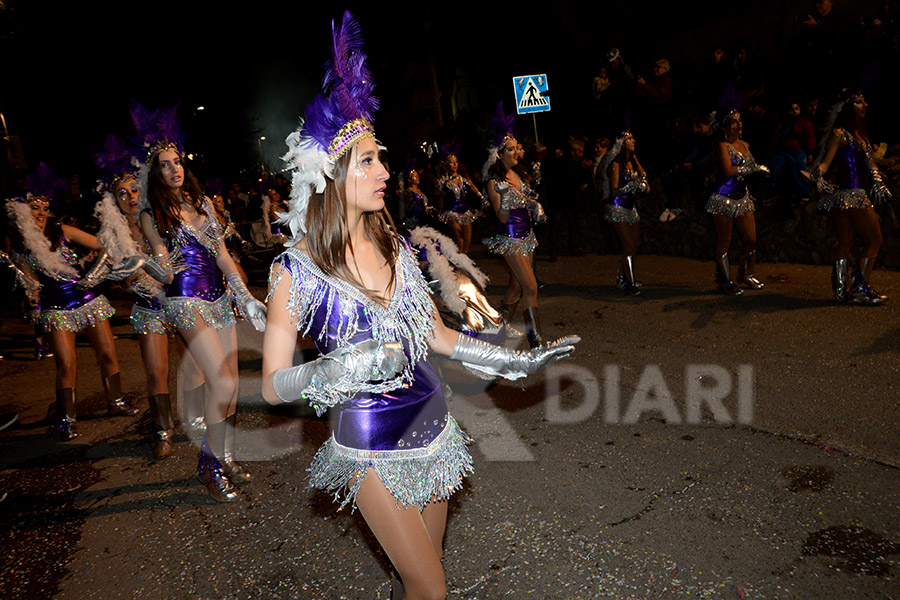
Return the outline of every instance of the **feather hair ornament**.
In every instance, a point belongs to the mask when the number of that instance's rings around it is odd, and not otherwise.
[[[305,118],[301,120],[299,128],[287,137],[288,152],[283,157],[288,167],[293,170],[289,210],[281,215],[277,222],[288,225],[293,235],[286,245],[297,244],[306,234],[306,214],[312,193],[320,194],[324,192],[327,177],[333,179],[335,161],[363,138],[375,139],[372,120],[380,102],[373,96],[374,84],[366,63],[368,57],[361,51],[362,39],[359,24],[350,12],[346,10],[339,25],[332,22],[331,59],[325,64],[326,72],[323,82],[323,91],[306,107]]]
[[[489,151],[489,155],[482,168],[482,180],[486,182],[489,177],[489,171],[499,158],[499,151],[509,138],[515,138],[515,115],[504,113],[502,101],[498,103],[495,113],[489,121],[488,128],[492,133],[492,145]]]

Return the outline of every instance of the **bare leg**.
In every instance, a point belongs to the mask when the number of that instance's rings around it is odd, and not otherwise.
[[[532,253],[526,255],[520,254],[514,254],[506,255],[505,259],[516,281],[522,292],[521,296],[523,304],[523,309],[537,306],[538,287],[532,266]],[[514,302],[516,298],[509,298],[509,287],[504,300],[512,300],[508,303]]]
[[[448,224],[450,229],[452,239],[457,246],[461,252],[463,247],[462,232],[462,226],[457,222],[451,219],[450,219]]]
[[[373,469],[369,469],[360,487],[356,499],[360,512],[402,579],[405,591],[405,600],[426,600],[447,598],[446,582],[440,556],[435,549],[440,543],[432,539],[422,513],[415,507],[399,508],[395,499],[384,486]],[[439,514],[429,514],[429,520],[439,520]]]
[[[168,336],[155,333],[147,333],[139,336],[141,353],[146,372],[147,380],[148,396],[168,393]]]
[[[51,328],[48,333],[56,367],[56,389],[69,388],[76,388],[76,377],[77,369],[76,365],[75,332],[66,331],[55,328]]]
[[[467,254],[470,251],[473,227],[471,223],[466,225],[461,225],[461,243],[459,248],[460,252]]]
[[[105,378],[120,371],[115,349],[114,341],[110,325],[108,320],[103,320],[98,322],[93,327],[88,327],[83,331],[89,339],[94,349],[98,364],[100,368],[102,377]]]
[[[716,231],[716,238],[715,255],[718,257],[727,253],[730,246],[733,232],[734,220],[728,216],[715,214],[714,213],[713,218]]]
[[[877,214],[873,208],[860,208],[840,211],[845,214],[848,221],[855,232],[859,234],[863,241],[864,246],[862,252],[861,258],[874,258],[878,253],[883,241]],[[848,251],[847,255],[849,255],[849,246]]]
[[[750,212],[746,214],[733,219],[735,229],[737,229],[742,241],[742,245],[741,256],[747,256],[750,252],[755,252],[757,245],[756,229],[754,213]]]
[[[186,342],[188,349],[202,369],[208,383],[208,396],[205,409],[207,424],[220,422],[229,416],[228,408],[232,405],[237,393],[236,374],[232,369],[229,357],[216,330],[209,326],[197,314],[194,328],[183,328],[178,330]]]

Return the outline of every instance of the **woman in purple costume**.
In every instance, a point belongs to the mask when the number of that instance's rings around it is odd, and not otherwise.
[[[467,254],[471,246],[472,230],[472,223],[482,215],[483,197],[469,177],[459,173],[458,157],[454,154],[449,154],[441,166],[442,176],[438,184],[439,193],[442,199],[443,210],[439,216],[440,220],[450,226],[452,237],[460,252]]]
[[[606,206],[604,218],[607,222],[611,223],[622,245],[622,253],[616,280],[618,286],[630,295],[639,295],[641,283],[636,280],[634,274],[634,257],[641,243],[641,237],[638,211],[636,207],[637,194],[649,192],[647,175],[636,156],[634,136],[629,132],[624,132],[617,140],[615,145],[607,152],[600,166],[603,180],[603,197],[609,202]]]
[[[110,415],[133,416],[138,412],[124,400],[121,388],[120,371],[109,321],[115,311],[104,296],[95,289],[108,273],[107,256],[96,237],[50,217],[48,195],[28,195],[26,200],[16,199],[7,202],[7,210],[16,223],[18,235],[13,235],[12,246],[18,257],[17,263],[25,275],[39,284],[40,321],[49,336],[56,364],[55,401],[53,429],[65,442],[77,437],[75,400],[76,374],[76,333],[84,333],[93,345],[100,370]],[[78,259],[74,244],[100,254],[90,271],[85,273]]]
[[[537,202],[535,193],[513,168],[518,162],[518,144],[512,134],[508,133],[500,139],[500,145],[492,151],[483,171],[489,200],[499,221],[496,235],[485,240],[490,250],[503,256],[511,273],[508,285],[498,310],[506,323],[513,317],[521,299],[526,323],[526,333],[530,345],[533,349],[542,343],[537,307],[538,286],[533,267],[533,260],[537,242],[533,229],[532,212],[542,213]]]
[[[235,415],[238,390],[237,341],[231,299],[224,284],[225,279],[238,306],[259,331],[265,329],[265,307],[250,294],[224,244],[223,231],[209,199],[204,196],[196,179],[183,165],[181,152],[174,143],[163,140],[149,151],[147,161],[149,168],[147,191],[150,209],[141,212],[141,226],[155,255],[162,256],[177,252],[187,268],[167,277],[165,308],[168,316],[202,370],[209,387],[209,394],[205,401],[206,431],[199,454],[197,477],[215,500],[226,502],[238,498],[233,482],[247,482],[251,476],[234,458]]]
[[[305,399],[321,413],[333,406],[334,432],[317,454],[308,472],[311,485],[333,494],[343,505],[356,505],[403,581],[405,596],[395,581],[395,599],[445,598],[446,585],[441,561],[449,495],[459,488],[473,464],[466,448],[468,438],[448,413],[440,380],[426,356],[429,349],[463,361],[481,372],[510,377],[522,376],[572,352],[575,337],[525,354],[506,350],[447,329],[439,320],[413,251],[394,230],[383,202],[388,174],[381,162],[370,119],[378,103],[371,95],[373,87],[359,44],[358,27],[348,12],[334,31],[333,59],[327,80],[331,96],[319,95],[308,108],[301,129],[288,138],[288,160],[295,172],[288,219],[293,235],[289,249],[275,259],[270,277],[269,312],[263,352],[263,397],[274,404]],[[291,366],[298,332],[310,336],[323,356],[312,362]]]
[[[817,182],[820,193],[819,209],[832,214],[838,239],[832,276],[833,291],[838,301],[874,305],[883,304],[888,298],[871,289],[868,284],[872,269],[882,242],[882,235],[878,218],[873,206],[891,196],[872,158],[873,146],[869,140],[865,119],[867,106],[864,95],[857,93],[838,103],[832,111],[833,126],[823,143],[819,158],[811,169],[813,179]],[[857,234],[863,239],[862,256],[855,262],[851,273],[851,251],[854,239]]]
[[[279,246],[284,245],[284,243],[289,236],[289,228],[280,220],[280,216],[284,209],[281,196],[275,188],[269,188],[263,196],[263,207],[272,241]]]
[[[768,173],[766,166],[758,165],[750,152],[749,147],[740,137],[742,132],[740,113],[731,110],[724,118],[720,127],[720,140],[717,144],[715,154],[719,173],[716,189],[707,202],[706,211],[712,215],[716,231],[716,279],[721,291],[729,295],[742,295],[741,286],[760,291],[764,286],[754,275],[756,260],[756,230],[754,214],[755,207],[753,199],[749,194],[745,181],[745,176],[758,172]],[[737,278],[738,282],[732,282],[728,254],[734,227],[738,230],[742,240],[742,248]]]
[[[142,269],[125,279],[124,284],[134,296],[135,302],[131,309],[130,322],[131,328],[138,336],[142,358],[146,371],[148,399],[153,427],[153,458],[164,458],[173,452],[174,422],[168,384],[169,368],[169,335],[174,333],[174,327],[170,324],[163,307],[165,296],[162,284],[156,279],[164,279],[178,269],[172,263],[172,256],[147,259]],[[130,256],[153,254],[139,224],[141,190],[136,176],[129,172],[112,175],[109,189],[95,208],[95,215],[102,224],[97,237],[114,262],[125,260]],[[184,356],[185,381],[200,381],[188,385],[193,388],[203,384],[202,373],[189,353]]]

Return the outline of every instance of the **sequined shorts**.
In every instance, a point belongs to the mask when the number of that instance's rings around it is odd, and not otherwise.
[[[712,194],[709,199],[706,206],[706,211],[711,214],[718,215],[723,215],[732,218],[741,217],[755,210],[755,205],[752,197],[747,192],[742,198],[735,199],[719,194]]]
[[[236,325],[236,321],[231,301],[231,295],[226,292],[216,300],[209,301],[193,297],[171,297],[167,299],[167,304],[164,309],[168,321],[177,329],[189,329],[195,327],[195,319],[198,314],[207,325],[217,330]]]
[[[350,504],[355,508],[355,497],[368,470],[373,469],[386,488],[403,507],[415,506],[421,508],[431,501],[447,499],[461,487],[463,478],[473,472],[472,459],[467,448],[472,439],[460,429],[456,421],[448,413],[445,427],[427,446],[407,449],[373,451],[347,447],[338,443],[333,436],[320,448],[308,470],[310,486],[333,494],[335,502],[341,502],[340,509]]]
[[[470,225],[482,215],[481,211],[474,210],[470,210],[464,213],[459,213],[451,211],[445,211],[439,214],[439,218],[442,222],[448,224],[454,222],[463,225]]]
[[[533,252],[537,248],[538,242],[532,229],[525,238],[521,239],[502,235],[497,235],[489,238],[485,238],[483,242],[489,249],[493,253],[503,255],[521,254],[526,255]]]
[[[829,211],[833,209],[838,209],[843,210],[859,208],[873,208],[873,205],[864,189],[841,189],[832,194],[820,199],[818,203],[819,210],[824,211]]]
[[[640,219],[637,209],[635,208],[630,209],[623,207],[610,204],[606,206],[604,218],[607,222],[614,223],[622,223],[633,224],[638,223]]]
[[[116,313],[104,295],[99,295],[78,308],[67,310],[57,310],[49,309],[40,311],[40,322],[46,332],[53,328],[65,331],[77,332],[93,326],[98,322],[108,319]]]
[[[169,323],[164,311],[149,309],[138,304],[134,304],[131,310],[130,321],[131,328],[135,333],[142,334],[154,333],[159,334],[166,335],[174,332],[174,327]]]

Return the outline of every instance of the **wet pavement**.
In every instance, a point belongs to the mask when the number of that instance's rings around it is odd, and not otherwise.
[[[540,376],[488,388],[453,364],[444,364],[444,374],[454,390],[449,409],[472,438],[476,472],[452,501],[444,562],[451,598],[645,599],[692,598],[843,599],[900,598],[900,273],[876,271],[872,285],[894,299],[883,307],[838,306],[829,299],[829,268],[762,263],[757,270],[768,289],[729,299],[712,290],[712,263],[658,256],[638,256],[635,270],[645,284],[641,298],[624,297],[613,285],[616,257],[590,255],[537,262],[545,337],[578,332],[584,339],[573,358]],[[194,479],[197,448],[181,434],[172,457],[154,462],[140,420],[106,417],[101,385],[90,346],[78,338],[80,438],[64,444],[46,435],[43,420],[53,392],[53,360],[32,361],[28,326],[7,310],[0,333],[1,412],[19,411],[20,421],[0,435],[0,544],[0,599],[289,599],[388,598],[386,561],[357,513],[336,510],[329,497],[306,489],[305,470],[329,426],[301,406],[271,408],[259,398],[261,335],[241,322],[238,453],[255,475],[236,503],[217,504]],[[138,343],[122,317],[113,318],[126,396],[147,409]],[[479,249],[472,256],[492,278],[489,296],[497,300],[506,282],[502,264]],[[129,301],[113,294],[120,315],[128,314]],[[172,356],[172,389],[177,391],[177,356]]]

